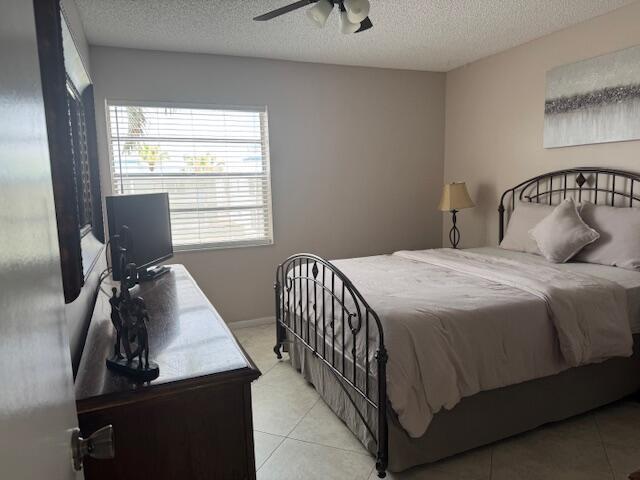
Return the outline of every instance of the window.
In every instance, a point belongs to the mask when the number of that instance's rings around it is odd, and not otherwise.
[[[133,194],[159,192],[169,192],[174,247],[178,250],[269,244],[273,243],[267,117],[266,109],[219,107],[203,107],[114,102],[109,102],[108,107],[112,181],[114,194]]]
[[[85,114],[84,108],[81,97],[73,84],[67,80],[67,101],[71,149],[73,165],[73,169],[75,176],[76,200],[78,211],[78,224],[81,231],[81,235],[91,228],[93,214],[90,165],[88,151],[87,132]]]

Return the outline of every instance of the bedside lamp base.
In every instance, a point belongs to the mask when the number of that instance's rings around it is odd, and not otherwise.
[[[453,249],[457,249],[461,237],[460,232],[456,225],[458,210],[451,210],[452,217],[452,221],[453,225],[449,233],[449,239]]]

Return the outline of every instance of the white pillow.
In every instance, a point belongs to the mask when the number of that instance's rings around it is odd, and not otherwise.
[[[499,246],[504,249],[525,252],[540,255],[541,253],[534,239],[530,237],[529,232],[534,227],[547,216],[553,212],[556,206],[527,202],[518,202],[510,217],[505,236]]]
[[[615,266],[631,270],[640,270],[640,208],[602,206],[586,202],[581,210],[581,216],[586,223],[600,232],[600,239],[587,247],[576,256],[575,260],[584,262]]]
[[[587,225],[581,218],[574,200],[570,198],[565,200],[556,207],[554,211],[536,225],[529,233],[536,242],[539,249],[546,259],[554,263],[564,263],[570,259],[586,246],[596,241],[601,236],[598,232]]]

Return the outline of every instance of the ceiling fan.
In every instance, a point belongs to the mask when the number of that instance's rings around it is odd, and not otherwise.
[[[343,34],[358,33],[370,29],[373,25],[368,16],[370,8],[369,0],[300,0],[256,17],[252,20],[259,21],[266,21],[309,5],[316,4],[307,10],[307,15],[317,27],[323,28],[335,5],[338,5],[340,15],[341,29]]]

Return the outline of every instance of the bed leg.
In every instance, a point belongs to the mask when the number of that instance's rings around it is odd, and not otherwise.
[[[378,445],[376,464],[376,468],[379,478],[386,478],[386,469],[388,465],[388,435],[387,412],[386,365],[388,357],[384,344],[381,344],[376,354],[378,382],[378,433],[377,437]]]
[[[282,359],[281,348],[284,338],[286,334],[282,325],[280,325],[278,320],[276,320],[276,343],[273,350],[276,355],[277,359]]]
[[[280,319],[282,312],[281,301],[283,300],[280,298],[281,292],[281,288],[280,283],[278,280],[281,274],[282,265],[279,265],[277,270],[276,281],[274,284],[275,302],[275,308],[276,316],[275,314],[276,332],[276,343],[273,350],[276,355],[277,359],[282,359],[282,355],[280,350],[286,334],[283,327],[280,323]]]

